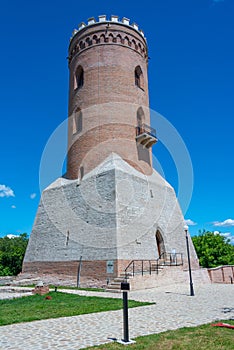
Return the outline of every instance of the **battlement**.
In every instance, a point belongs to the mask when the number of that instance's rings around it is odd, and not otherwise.
[[[130,24],[130,19],[123,17],[122,20],[119,20],[119,17],[114,15],[111,15],[110,20],[109,18],[108,20],[106,15],[101,15],[99,16],[98,17],[98,21],[96,21],[94,17],[92,17],[87,20],[87,24],[83,22],[82,22],[78,25],[78,29],[75,29],[73,30],[71,40],[72,40],[74,36],[84,28],[88,26],[95,25],[102,23],[115,23],[123,25],[128,26],[134,29],[140,33],[145,40],[144,32],[143,31],[139,29],[138,25],[135,23]]]
[[[96,21],[94,17],[88,18],[87,24],[83,22],[79,24],[78,29],[74,29],[72,35],[70,39],[68,60],[69,64],[76,55],[88,49],[92,48],[96,46],[105,45],[117,45],[124,46],[130,49],[135,51],[147,60],[148,56],[147,43],[143,31],[139,30],[138,24],[134,23],[130,24],[130,20],[125,17],[120,21],[118,16],[112,15],[110,19],[111,20],[107,19],[106,15],[98,16],[98,21]]]

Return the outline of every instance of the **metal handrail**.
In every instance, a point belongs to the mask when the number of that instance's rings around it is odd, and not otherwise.
[[[146,124],[141,124],[136,127],[136,136],[138,136],[144,133],[148,133],[147,134],[152,136],[156,138],[156,129],[153,128]]]
[[[137,273],[141,274],[143,276],[145,272],[151,275],[154,270],[158,275],[159,269],[159,267],[163,265],[166,266],[178,266],[183,265],[183,254],[181,253],[173,253],[163,252],[157,259],[153,260],[133,260],[129,263],[125,269],[125,278],[126,280],[131,270],[131,274],[133,277]]]
[[[183,254],[181,253],[173,253],[163,252],[159,257],[157,260],[157,262],[159,265],[163,263],[163,265],[172,266],[176,266],[183,265]]]
[[[143,274],[142,275],[143,277],[144,273],[145,272],[149,272],[150,275],[152,272],[152,262],[155,262],[156,264],[156,260],[132,260],[127,266],[125,269],[125,277],[126,279],[130,269],[132,276],[133,276],[137,273]]]

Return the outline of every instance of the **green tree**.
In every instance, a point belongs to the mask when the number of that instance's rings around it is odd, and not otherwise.
[[[6,236],[2,238],[0,238],[0,276],[12,275],[16,275],[21,272],[23,260],[26,249],[28,242],[28,238],[26,233],[24,233],[17,237],[10,238]]]
[[[206,268],[211,267],[216,267],[222,265],[234,265],[234,246],[230,244],[230,240],[226,238],[220,234],[217,234],[213,232],[205,231],[205,230],[197,236],[193,236],[192,239],[194,245],[199,259],[200,265]]]

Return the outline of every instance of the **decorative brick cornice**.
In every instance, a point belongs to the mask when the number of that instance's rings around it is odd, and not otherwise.
[[[73,57],[85,50],[98,45],[119,45],[127,47],[139,53],[143,58],[148,59],[148,53],[146,40],[142,31],[139,31],[138,26],[135,24],[129,25],[129,19],[123,18],[122,22],[117,21],[117,16],[112,16],[111,21],[107,21],[105,16],[99,16],[99,22],[96,22],[94,18],[88,19],[88,26],[83,23],[79,25],[79,30],[74,30],[73,35],[70,42],[68,59],[70,64],[71,60],[72,62]]]

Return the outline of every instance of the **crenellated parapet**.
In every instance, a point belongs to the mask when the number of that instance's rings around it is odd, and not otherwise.
[[[87,25],[83,22],[79,24],[78,29],[74,29],[70,40],[69,53],[68,59],[70,64],[71,60],[72,62],[73,57],[85,50],[86,50],[95,45],[118,45],[125,46],[139,53],[143,58],[148,59],[148,52],[146,39],[142,30],[141,31],[136,23],[130,24],[130,20],[124,17],[120,22],[118,16],[111,16],[110,20],[107,19],[106,15],[99,16],[99,21],[96,21],[94,17],[88,19]]]

